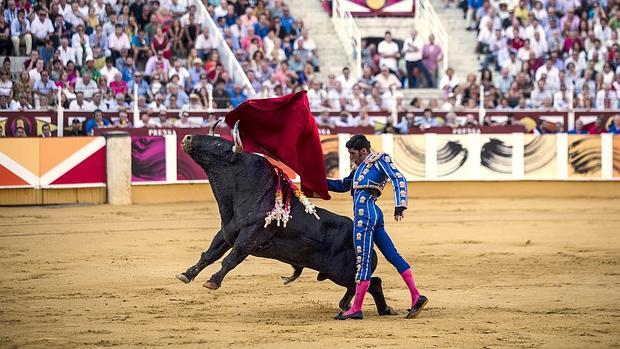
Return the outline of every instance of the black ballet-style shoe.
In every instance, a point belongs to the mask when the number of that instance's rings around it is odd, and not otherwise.
[[[428,302],[428,298],[422,295],[420,295],[420,296],[416,302],[416,303],[412,308],[408,309],[408,314],[406,315],[406,319],[416,318],[423,309],[427,304]]]
[[[346,319],[362,320],[363,318],[362,310],[348,315],[345,315],[344,312],[341,312],[337,314],[334,318],[334,319],[339,320],[348,320]]]

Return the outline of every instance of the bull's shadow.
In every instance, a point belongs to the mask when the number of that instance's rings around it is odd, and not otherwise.
[[[186,136],[182,142],[182,147],[207,173],[220,212],[221,228],[215,236],[208,250],[202,253],[198,262],[176,277],[188,284],[206,267],[223,257],[226,252],[231,251],[221,262],[221,268],[203,286],[214,290],[220,287],[225,276],[249,255],[274,259],[293,265],[294,273],[290,278],[286,278],[285,283],[293,282],[301,273],[304,267],[320,272],[316,278],[320,281],[328,279],[347,289],[338,305],[343,310],[347,310],[354,295],[356,270],[354,246],[352,238],[353,224],[351,219],[317,207],[320,220],[306,213],[304,206],[294,195],[291,200],[291,219],[285,228],[272,223],[265,228],[265,216],[272,209],[279,179],[268,161],[259,155],[242,152],[237,123],[233,132],[234,142],[213,136],[214,124],[209,135]],[[386,304],[380,278],[372,277],[368,292],[373,296],[380,316],[397,314]],[[372,270],[377,266],[377,254],[372,251]]]

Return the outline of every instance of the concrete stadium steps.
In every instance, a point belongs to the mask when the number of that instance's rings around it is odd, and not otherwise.
[[[466,31],[466,22],[463,16],[462,10],[451,5],[447,10],[444,6],[444,3],[440,0],[431,0],[435,10],[446,30],[449,36],[449,43],[448,47],[449,51],[449,66],[455,69],[455,75],[463,82],[467,74],[472,72],[477,73],[480,68],[480,63],[475,52],[476,44],[476,32]]]
[[[339,40],[330,18],[323,8],[320,1],[314,0],[286,0],[286,3],[289,7],[292,15],[296,18],[301,18],[304,22],[305,27],[309,29],[311,38],[316,42],[321,70],[317,77],[324,82],[331,72],[337,76],[341,74],[342,68],[349,65],[345,50]]]

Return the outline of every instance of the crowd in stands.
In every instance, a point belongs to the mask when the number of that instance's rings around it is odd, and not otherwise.
[[[337,112],[343,115],[337,123],[355,126],[371,122],[368,113],[430,109],[451,112],[476,109],[482,105],[487,109],[516,110],[532,109],[565,110],[572,104],[575,108],[612,109],[620,107],[620,5],[606,1],[552,0],[545,1],[469,0],[464,4],[469,30],[476,30],[481,67],[480,77],[471,72],[464,81],[459,81],[451,67],[440,79],[438,73],[443,57],[442,49],[432,35],[422,39],[415,29],[401,44],[396,42],[388,30],[378,44],[362,42],[362,76],[357,80],[345,66],[340,74],[322,74],[316,45],[302,19],[295,18],[283,0],[259,0],[253,8],[247,0],[205,0],[207,10],[216,23],[218,34],[197,21],[199,10],[193,0],[5,0],[0,19],[0,55],[6,55],[0,73],[0,110],[48,109],[56,106],[60,89],[60,103],[69,111],[116,111],[129,115],[135,103],[150,126],[172,124],[167,116],[180,117],[194,110],[233,108],[248,98],[248,88],[232,78],[221,60],[221,53],[217,48],[220,34],[243,68],[258,98],[278,96],[307,89],[311,108],[318,113]],[[423,103],[419,99],[406,100],[400,88],[435,87],[443,89],[444,97]],[[20,73],[12,72],[10,56],[27,56]],[[171,115],[167,110],[183,110],[179,115]]]
[[[522,109],[565,110],[571,105],[575,108],[595,110],[617,109],[620,105],[620,5],[617,1],[597,0],[520,0],[516,1],[500,0],[468,0],[463,5],[468,23],[467,30],[477,31],[477,49],[481,62],[481,72],[479,77],[473,73],[467,75],[466,81],[458,81],[452,69],[448,70],[438,85],[444,90],[444,97],[448,102],[444,109],[473,108],[483,104],[486,109],[518,110]],[[483,97],[479,95],[483,87]]]

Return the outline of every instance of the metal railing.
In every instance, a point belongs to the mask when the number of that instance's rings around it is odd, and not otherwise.
[[[243,85],[247,92],[249,98],[255,97],[256,93],[245,72],[236,58],[234,54],[226,42],[223,36],[201,0],[192,0],[197,7],[196,22],[208,27],[210,35],[215,35],[217,43],[215,47],[219,52],[221,61],[227,71],[236,83]]]
[[[353,77],[357,79],[362,76],[361,57],[361,35],[352,15],[343,5],[340,0],[332,0],[332,22],[338,37],[342,44],[349,60],[351,73]]]
[[[435,35],[436,43],[443,49],[443,59],[440,74],[440,78],[448,67],[448,57],[449,52],[448,47],[448,40],[449,40],[447,32],[443,24],[440,20],[432,5],[429,0],[415,0],[415,15],[417,24],[416,28],[422,37],[426,38],[431,33]]]

